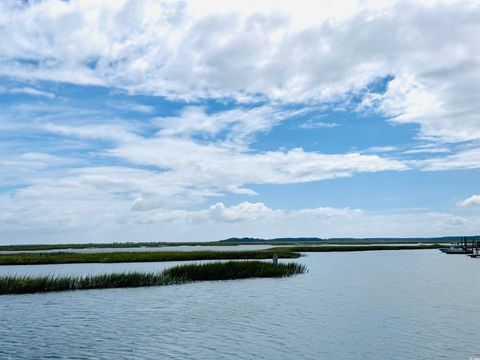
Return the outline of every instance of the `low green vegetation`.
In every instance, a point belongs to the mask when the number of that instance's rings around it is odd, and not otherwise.
[[[259,251],[181,251],[173,252],[167,251],[149,252],[117,252],[95,253],[76,253],[66,252],[44,253],[20,253],[0,254],[0,265],[28,265],[51,264],[84,263],[110,263],[133,262],[154,262],[177,261],[210,260],[236,260],[251,259],[255,260],[268,259],[272,258],[272,251],[261,250]],[[297,258],[302,255],[284,249],[277,251],[279,258]]]
[[[111,263],[134,262],[154,262],[177,261],[214,260],[253,260],[272,259],[273,253],[277,253],[279,258],[297,258],[302,255],[299,253],[318,252],[338,252],[361,251],[400,250],[437,249],[443,245],[438,244],[432,244],[428,245],[334,245],[312,246],[299,246],[279,247],[263,250],[235,251],[174,251],[116,252],[86,253],[61,252],[47,253],[38,252],[32,253],[26,253],[18,252],[6,254],[0,254],[0,265],[29,265],[52,264],[85,263]]]
[[[0,294],[21,294],[42,292],[89,289],[155,286],[186,283],[195,281],[226,280],[253,278],[272,278],[285,277],[303,273],[307,270],[304,265],[293,263],[282,263],[274,264],[269,262],[251,261],[231,261],[223,263],[196,264],[182,265],[165,270],[159,273],[151,273],[135,272],[111,274],[88,276],[42,276],[38,277],[30,276],[6,276],[0,277]]]
[[[306,270],[305,266],[294,263],[280,263],[274,264],[270,262],[250,261],[232,261],[225,263],[190,264],[177,266],[166,270],[164,273],[168,278],[180,280],[180,282],[189,281],[223,280],[249,278],[252,277],[262,278],[269,277],[284,277],[296,274],[301,274]]]

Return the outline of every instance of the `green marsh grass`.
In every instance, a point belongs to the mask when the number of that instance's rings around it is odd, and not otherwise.
[[[231,261],[223,263],[195,264],[181,265],[156,273],[134,272],[86,276],[0,276],[0,295],[11,294],[22,294],[42,292],[108,288],[119,288],[153,286],[180,284],[197,281],[227,280],[253,278],[274,278],[290,276],[306,272],[306,266],[295,263],[283,263],[275,264],[267,262],[253,261]]]
[[[169,278],[191,281],[222,280],[239,279],[254,277],[260,278],[269,277],[284,277],[305,272],[305,267],[296,263],[281,263],[275,264],[267,262],[251,261],[232,261],[225,263],[189,264],[181,265],[165,270],[164,274]]]
[[[277,253],[279,258],[297,258],[302,255],[299,253],[318,252],[339,252],[362,251],[399,250],[437,249],[443,245],[437,244],[430,244],[428,245],[338,245],[276,247],[264,250],[232,251],[169,251],[123,252],[85,253],[62,252],[46,253],[39,252],[37,253],[26,253],[18,252],[6,254],[0,254],[0,265],[29,265],[52,264],[85,263],[110,263],[133,262],[154,262],[177,261],[212,260],[254,260],[271,259],[274,252]]]
[[[212,260],[244,260],[248,259],[257,260],[268,259],[272,258],[272,251],[260,250],[258,251],[180,251],[172,252],[168,251],[151,252],[117,252],[95,253],[76,253],[66,252],[44,253],[22,253],[0,254],[0,265],[28,265],[51,264],[84,263],[110,263],[133,262],[154,262],[177,261]],[[294,253],[289,250],[283,249],[277,252],[280,258],[297,258],[302,255]]]

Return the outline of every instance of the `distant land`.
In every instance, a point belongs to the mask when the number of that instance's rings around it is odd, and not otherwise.
[[[395,238],[391,237],[379,238],[329,238],[307,237],[298,237],[292,238],[290,237],[266,239],[246,237],[240,238],[236,237],[220,240],[221,243],[283,243],[312,242],[316,243],[321,242],[329,243],[333,242],[370,243],[389,243],[393,242],[396,243],[400,242],[408,243],[412,242],[416,243],[421,242],[430,243],[443,242],[457,242],[462,240],[463,236],[447,236],[445,237],[435,237],[413,238]],[[477,237],[475,236],[469,236],[468,238]]]
[[[349,244],[353,245],[358,244],[377,244],[386,243],[390,244],[421,243],[450,243],[459,242],[465,237],[459,236],[447,236],[445,237],[401,238],[386,237],[382,238],[329,238],[307,237],[283,237],[266,239],[249,237],[234,237],[226,239],[213,241],[203,242],[189,241],[191,242],[170,242],[166,241],[158,242],[124,242],[102,243],[79,243],[47,244],[34,244],[0,245],[0,251],[25,251],[65,249],[100,248],[127,248],[177,246],[221,246],[246,245],[260,245],[264,244],[281,245],[296,244],[294,245],[305,244],[313,245],[316,244]],[[469,241],[480,236],[467,236]]]

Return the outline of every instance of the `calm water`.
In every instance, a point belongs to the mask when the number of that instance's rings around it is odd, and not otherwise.
[[[237,281],[208,282],[166,287],[83,291],[0,297],[0,359],[72,358],[77,359],[356,359],[468,359],[480,355],[479,333],[480,315],[480,260],[461,256],[449,256],[433,250],[343,253],[311,253],[301,259],[310,269],[308,274],[286,279],[253,279]],[[109,264],[103,271],[131,269],[139,264]],[[157,270],[158,264],[147,263],[141,266]]]
[[[7,251],[0,250],[0,254],[31,253],[49,253],[64,252],[85,253],[122,252],[143,252],[148,251],[152,252],[165,251],[234,251],[257,250],[263,250],[275,247],[285,247],[308,246],[312,247],[323,246],[330,246],[333,244],[303,244],[281,245],[273,245],[223,245],[219,246],[215,245],[188,245],[170,246],[148,247],[115,248],[73,248],[61,249],[39,250]],[[372,244],[356,244],[356,246],[376,246],[380,245],[385,246],[390,246],[407,245],[414,246],[423,245],[426,243],[401,243],[397,244],[387,243],[376,243]],[[335,244],[335,246],[351,246],[351,244]]]
[[[214,245],[210,246],[192,245],[181,245],[177,246],[169,246],[147,247],[116,248],[81,248],[79,249],[75,248],[61,249],[39,250],[9,251],[0,251],[0,254],[21,253],[47,253],[64,252],[85,253],[89,253],[96,252],[94,253],[113,252],[141,252],[150,251],[154,252],[163,251],[233,251],[256,250],[261,250],[271,248],[273,245],[252,245],[218,246]]]

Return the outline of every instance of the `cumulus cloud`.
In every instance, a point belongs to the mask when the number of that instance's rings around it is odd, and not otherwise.
[[[480,203],[480,195],[473,195],[468,198],[464,200],[459,202],[458,205],[462,207],[472,206],[475,205],[479,205]]]
[[[227,207],[221,202],[211,206],[205,213],[200,214],[200,218],[203,215],[214,221],[234,222],[245,221],[254,221],[263,218],[281,215],[282,211],[275,211],[269,208],[260,202],[256,203],[253,203],[245,201],[237,205]]]
[[[199,6],[194,2],[133,1],[101,2],[48,0],[22,3],[7,1],[0,4],[0,24],[2,40],[0,47],[0,74],[31,79],[43,79],[84,84],[99,84],[132,92],[192,100],[200,98],[233,98],[243,102],[278,101],[285,103],[311,103],[347,101],[354,94],[362,94],[364,98],[359,108],[377,111],[398,124],[415,123],[420,125],[420,135],[425,139],[438,139],[451,142],[480,139],[480,98],[480,65],[477,54],[480,50],[476,35],[480,30],[479,7],[475,2],[451,1],[426,2],[394,1],[385,3],[352,1],[336,6],[329,2],[312,4],[308,1],[294,4],[266,2],[207,2]],[[391,77],[384,94],[369,90],[368,85],[380,78]]]

